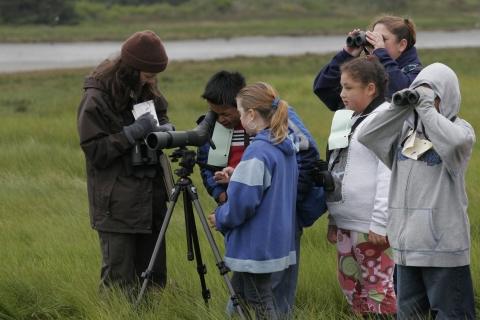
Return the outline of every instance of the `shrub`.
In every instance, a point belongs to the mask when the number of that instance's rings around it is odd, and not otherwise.
[[[75,10],[74,1],[72,0],[44,0],[40,1],[36,0],[18,0],[14,1],[8,0],[0,0],[0,18],[4,23],[11,24],[44,24],[48,25],[63,24],[61,25],[76,24],[79,22],[78,16]]]

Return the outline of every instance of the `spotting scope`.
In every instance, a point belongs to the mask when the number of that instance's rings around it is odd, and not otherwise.
[[[147,147],[152,150],[156,150],[174,148],[189,146],[201,146],[210,141],[210,134],[214,127],[218,115],[212,111],[209,111],[200,124],[195,129],[186,131],[153,132],[147,135],[146,140]]]

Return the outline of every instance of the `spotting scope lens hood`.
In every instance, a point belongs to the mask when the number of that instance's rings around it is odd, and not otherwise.
[[[212,111],[209,111],[200,124],[195,129],[187,131],[177,131],[157,132],[153,132],[147,135],[146,140],[147,147],[152,150],[157,150],[190,146],[201,146],[208,142],[210,138],[210,134],[214,127],[218,115]]]

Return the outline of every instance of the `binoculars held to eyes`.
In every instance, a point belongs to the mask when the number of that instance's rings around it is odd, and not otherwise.
[[[362,32],[357,33],[352,35],[349,35],[346,40],[347,47],[348,46],[350,47],[355,46],[364,46],[368,44],[367,40],[366,39],[366,33],[362,31]]]
[[[400,106],[406,106],[410,104],[416,104],[419,99],[419,95],[416,91],[412,91],[408,90],[410,91],[400,91],[395,93],[392,98],[392,101],[395,105]]]

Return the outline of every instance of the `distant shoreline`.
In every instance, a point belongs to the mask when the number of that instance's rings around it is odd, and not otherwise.
[[[170,61],[201,60],[211,60],[239,56],[254,57],[277,56],[289,56],[307,54],[324,54],[337,52],[343,48],[346,36],[294,36],[248,37],[224,39],[189,40],[163,41]],[[90,67],[94,67],[106,58],[119,51],[123,42],[105,42],[44,43],[0,43],[0,73],[8,73],[30,71]],[[480,28],[471,30],[451,31],[430,31],[418,32],[416,48],[420,49],[480,47]]]

